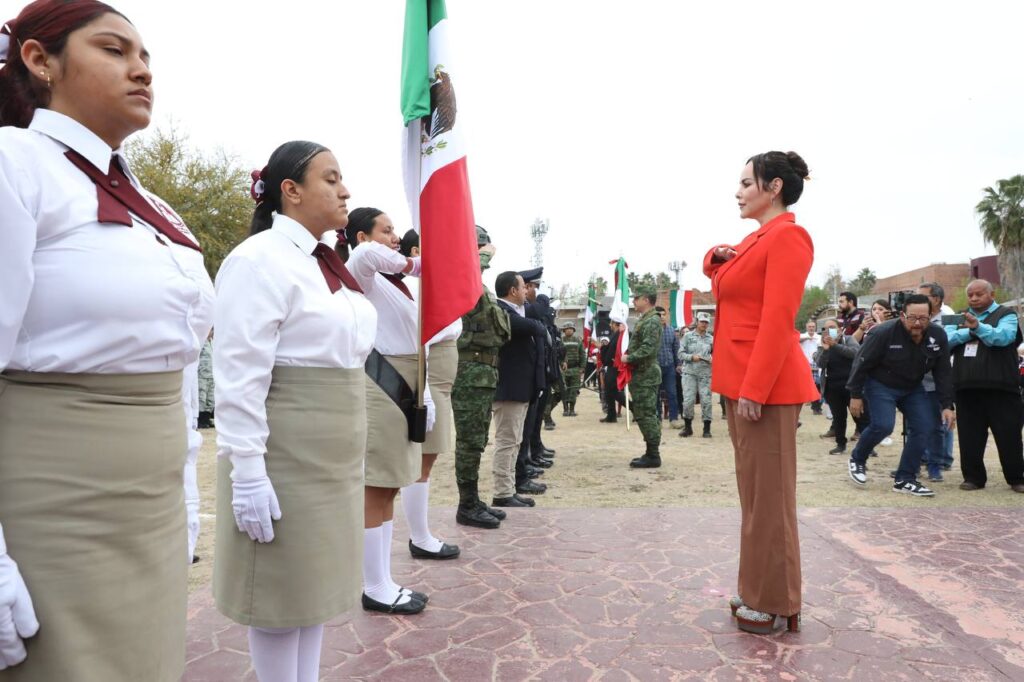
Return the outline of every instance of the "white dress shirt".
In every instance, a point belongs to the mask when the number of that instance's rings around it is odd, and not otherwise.
[[[132,214],[134,227],[97,222],[97,188],[93,181],[63,155],[72,148],[105,174],[115,151],[76,120],[46,109],[37,109],[29,128],[0,127],[0,342],[0,369],[77,373],[129,374],[180,370],[197,359],[212,322],[213,290],[199,251],[174,244],[158,243],[156,230]],[[166,205],[140,187],[123,160],[129,180],[161,212],[187,232],[180,219]]]
[[[0,369],[40,372],[127,374],[183,370],[182,396],[188,444],[186,473],[194,466],[203,440],[197,428],[198,355],[213,323],[214,290],[199,251],[157,238],[158,231],[132,213],[133,226],[97,223],[98,203],[96,184],[64,155],[68,149],[76,151],[106,175],[113,155],[119,154],[122,168],[136,189],[185,234],[195,240],[179,216],[159,198],[142,188],[123,156],[74,119],[46,109],[37,109],[29,128],[0,127],[0,315]]]
[[[278,213],[270,229],[250,237],[232,251],[222,264],[216,279],[218,303],[215,319],[217,339],[213,354],[218,454],[230,457],[235,469],[232,475],[237,480],[256,478],[265,474],[264,456],[268,434],[265,404],[275,365],[289,366],[362,369],[373,346],[377,325],[377,312],[365,296],[343,287],[332,295],[313,252],[318,242],[303,225]]]
[[[396,250],[374,241],[367,241],[352,249],[346,266],[361,286],[378,313],[376,341],[373,346],[383,355],[409,355],[418,353],[419,347],[418,324],[418,307],[416,301],[408,297],[380,273],[399,274],[408,267],[408,260]],[[420,270],[420,257],[414,257],[410,276],[418,277]]]

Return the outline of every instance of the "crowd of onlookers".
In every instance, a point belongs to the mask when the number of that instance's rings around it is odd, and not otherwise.
[[[835,440],[831,455],[846,455],[849,441],[857,441],[848,462],[850,478],[859,485],[867,485],[867,458],[875,454],[874,446],[892,439],[897,411],[903,414],[902,430],[903,450],[898,468],[892,472],[894,491],[929,497],[935,493],[917,480],[923,467],[930,483],[944,482],[944,473],[952,471],[954,428],[958,435],[962,491],[985,488],[988,476],[982,460],[990,431],[994,438],[1005,480],[1015,492],[1024,492],[1024,449],[1022,445],[1024,365],[1024,345],[1016,311],[995,302],[993,285],[982,279],[967,284],[968,309],[958,314],[944,303],[945,291],[935,282],[921,284],[916,293],[873,301],[868,309],[859,308],[857,296],[851,292],[840,293],[836,317],[824,320],[809,319],[799,341],[822,397],[811,405],[813,411],[831,416],[831,427],[822,437]],[[848,436],[849,416],[854,423],[853,433]]]

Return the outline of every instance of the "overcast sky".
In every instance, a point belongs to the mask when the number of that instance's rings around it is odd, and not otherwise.
[[[696,3],[643,0],[447,0],[459,62],[451,66],[460,124],[465,126],[475,213],[499,247],[493,271],[529,268],[532,246],[528,229],[536,216],[550,219],[544,262],[547,283],[583,285],[593,272],[611,280],[609,261],[622,254],[635,271],[665,271],[669,260],[686,260],[683,285],[710,288],[699,265],[712,244],[738,241],[757,224],[739,219],[734,195],[740,172],[748,156],[772,149],[799,151],[811,168],[812,179],[794,210],[814,239],[816,252],[810,281],[819,285],[830,265],[840,265],[846,278],[869,266],[881,277],[936,262],[960,262],[995,251],[982,241],[973,210],[983,187],[1024,171],[1020,54],[1023,2],[749,2]],[[400,0],[245,2],[123,0],[113,3],[135,23],[153,55],[156,126],[172,120],[200,149],[224,148],[250,167],[262,167],[278,143],[307,138],[332,147],[339,159],[354,206],[371,205],[386,211],[402,229],[409,221],[401,174],[399,75],[404,7]]]

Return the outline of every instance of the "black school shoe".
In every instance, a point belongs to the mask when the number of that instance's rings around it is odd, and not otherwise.
[[[460,550],[458,546],[450,545],[446,543],[442,543],[442,547],[436,552],[432,552],[421,548],[413,544],[410,538],[408,544],[411,555],[415,558],[441,560],[445,560],[457,558],[460,554]]]
[[[410,596],[407,602],[400,604],[397,602],[404,596],[401,592],[394,602],[390,605],[374,600],[364,593],[362,595],[362,608],[366,611],[373,611],[390,614],[399,615],[413,615],[422,612],[426,606],[425,602]]]

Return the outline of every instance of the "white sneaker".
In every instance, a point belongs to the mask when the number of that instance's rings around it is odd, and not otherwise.
[[[891,446],[893,442],[893,440],[891,437],[887,437],[882,440],[880,444],[883,446]]]
[[[893,485],[893,492],[909,494],[916,496],[929,497],[935,495],[935,492],[916,481],[896,481]]]
[[[858,464],[851,458],[848,463],[849,477],[857,484],[862,486],[866,484],[867,479],[866,476],[866,467],[862,464]]]

